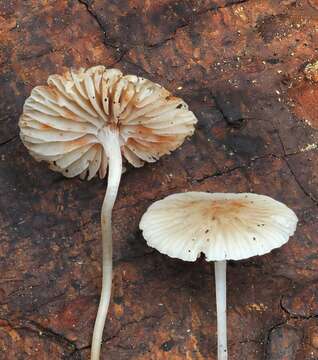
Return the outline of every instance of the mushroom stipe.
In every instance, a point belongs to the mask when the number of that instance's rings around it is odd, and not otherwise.
[[[89,180],[98,174],[101,179],[105,177],[108,169],[108,183],[101,213],[102,242],[103,248],[102,285],[101,297],[94,328],[91,351],[91,360],[99,360],[102,339],[102,335],[111,295],[112,269],[112,236],[111,219],[113,206],[116,199],[122,172],[122,156],[135,167],[141,167],[146,162],[154,162],[179,147],[187,136],[193,135],[196,118],[182,99],[173,96],[166,89],[146,79],[131,75],[124,76],[118,69],[107,69],[103,66],[96,66],[88,69],[71,70],[62,75],[51,75],[48,79],[48,85],[35,87],[26,101],[19,121],[20,137],[32,156],[38,161],[47,161],[51,169],[71,178],[79,175],[81,179]]]
[[[267,196],[248,193],[237,194],[221,193],[187,192],[168,196],[162,200],[153,203],[147,210],[141,219],[140,226],[148,245],[173,258],[177,258],[187,261],[194,261],[204,252],[206,260],[215,262],[215,278],[217,317],[218,360],[228,360],[226,313],[226,261],[243,259],[258,255],[262,255],[285,244],[296,229],[298,219],[294,212],[285,205]]]

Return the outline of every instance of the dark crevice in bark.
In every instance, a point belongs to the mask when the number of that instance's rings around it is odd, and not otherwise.
[[[298,178],[296,174],[289,163],[288,158],[288,156],[295,155],[302,153],[302,151],[291,153],[287,153],[286,149],[278,128],[272,123],[273,127],[276,132],[281,146],[283,151],[284,156],[282,157],[296,182],[299,187],[305,195],[306,197],[310,198],[313,203],[317,205],[318,205],[318,199],[315,198],[312,194],[307,191],[302,183]]]
[[[284,313],[287,314],[290,319],[300,320],[308,320],[318,318],[318,314],[315,314],[306,316],[291,312],[284,306],[283,301],[283,297],[281,297],[280,302],[280,306]]]
[[[12,142],[13,142],[18,139],[19,136],[18,135],[14,135],[14,136],[0,143],[0,146],[3,146]]]
[[[227,169],[223,171],[218,171],[210,175],[202,176],[204,177],[196,178],[191,180],[191,184],[199,184],[207,180],[226,175],[230,174],[235,171],[238,170],[242,169],[247,167],[247,165],[243,165],[241,166],[236,166],[232,168]]]
[[[129,65],[130,65],[135,67],[143,73],[147,74],[147,75],[150,79],[152,76],[152,74],[151,74],[146,70],[139,64],[133,62],[126,59],[122,60]]]
[[[217,96],[216,96],[211,93],[211,97],[214,101],[216,109],[220,112],[227,125],[236,129],[238,129],[242,128],[244,123],[247,119],[243,117],[237,118],[234,120],[230,119],[225,112],[218,99]]]
[[[7,319],[2,318],[1,320],[5,321],[13,329],[19,330],[19,329],[31,332],[37,334],[42,337],[45,337],[60,345],[70,353],[75,352],[73,351],[78,349],[75,343],[63,335],[56,332],[49,328],[43,326],[32,320],[22,319],[14,320],[14,322]]]
[[[125,330],[127,328],[132,325],[139,324],[145,321],[150,320],[156,320],[156,321],[160,320],[163,316],[148,315],[143,317],[139,319],[130,321],[124,324],[112,335],[106,338],[104,338],[102,343],[105,347],[106,344],[119,337],[121,332]],[[87,345],[89,346],[82,347],[75,350],[71,355],[70,360],[73,359],[75,360],[74,355],[74,354],[82,352],[82,351],[90,349],[91,345]],[[120,347],[119,345],[116,346]]]
[[[270,360],[271,354],[269,353],[269,349],[271,333],[280,327],[286,324],[287,321],[282,321],[276,324],[271,327],[270,328],[267,332],[266,339],[264,345],[264,360]]]
[[[197,12],[195,13],[187,19],[180,25],[175,28],[170,36],[156,43],[150,44],[143,43],[139,44],[134,44],[128,47],[123,45],[119,46],[112,43],[107,40],[106,33],[103,25],[98,16],[91,7],[91,3],[84,0],[77,0],[84,5],[89,13],[95,20],[100,29],[103,33],[104,37],[104,42],[105,46],[115,49],[120,53],[118,60],[116,60],[115,64],[121,61],[128,51],[133,48],[141,47],[145,49],[149,49],[158,48],[170,41],[173,40],[179,30],[186,27],[191,25],[195,21],[202,15],[209,12],[215,12],[221,9],[228,8],[240,4],[248,2],[250,0],[239,0],[235,2],[231,2],[224,5],[220,6],[215,5]]]
[[[280,159],[282,158],[274,154],[267,154],[262,156],[252,158],[251,160],[246,163],[230,168],[226,169],[222,171],[218,171],[210,175],[205,176],[200,178],[196,178],[191,180],[191,184],[195,184],[203,182],[206,180],[213,178],[219,177],[230,174],[235,171],[237,170],[241,170],[246,169],[251,166],[253,165],[253,163],[259,160],[264,159],[273,158]]]
[[[284,160],[290,171],[296,182],[304,194],[308,197],[317,205],[318,205],[318,199],[315,198],[311,193],[307,191],[302,183],[298,178],[291,165],[290,165],[287,157],[284,157]]]
[[[204,14],[211,12],[216,12],[220,10],[221,9],[223,9],[235,6],[244,3],[246,3],[250,0],[239,0],[235,2],[230,2],[224,5],[218,6],[219,5],[214,5],[200,11],[196,12],[191,16],[182,24],[176,27],[176,28],[171,35],[167,38],[157,43],[151,44],[142,44],[140,45],[146,48],[157,48],[163,45],[167,42],[174,39],[175,36],[179,30],[186,27],[191,25],[199,18]]]
[[[299,321],[301,321],[300,322],[318,318],[318,315],[314,315],[306,316],[301,315],[292,313],[284,306],[283,301],[283,295],[280,299],[280,303],[279,304],[282,311],[286,318],[285,320],[278,323],[272,326],[267,332],[266,340],[264,350],[264,360],[269,360],[271,359],[271,355],[269,351],[270,339],[272,332],[281,327],[288,324],[290,320]]]
[[[125,50],[123,50],[118,57],[113,63],[109,64],[109,66],[110,68],[114,66],[123,60],[123,59],[128,52],[129,50],[127,49]]]
[[[88,12],[94,19],[101,31],[102,31],[104,39],[103,42],[106,47],[109,47],[115,49],[118,54],[118,58],[112,66],[119,62],[126,53],[128,50],[127,48],[123,49],[122,48],[111,43],[107,41],[106,33],[104,29],[103,25],[99,18],[92,9],[89,3],[84,0],[78,0],[79,2],[85,6]]]
[[[43,326],[34,321],[32,321],[28,320],[27,322],[26,320],[26,328],[28,328],[28,324],[29,324],[36,327],[36,329],[46,336],[53,339],[57,342],[72,350],[77,348],[76,344],[72,341],[63,335],[58,333],[57,333],[51,329]]]

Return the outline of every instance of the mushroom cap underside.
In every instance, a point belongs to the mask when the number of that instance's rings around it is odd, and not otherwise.
[[[98,173],[101,179],[106,175],[108,161],[99,135],[101,130],[106,127],[110,127],[118,132],[122,153],[125,159],[135,167],[140,167],[146,162],[153,162],[174,150],[182,144],[186,137],[193,134],[196,118],[182,99],[172,96],[169,91],[149,80],[132,75],[123,75],[118,69],[107,69],[103,66],[96,66],[88,69],[70,70],[62,75],[51,75],[48,79],[48,85],[35,87],[32,91],[30,96],[25,102],[19,122],[21,140],[37,161],[47,161],[53,170],[61,172],[67,177],[73,177],[78,175],[89,180]]]

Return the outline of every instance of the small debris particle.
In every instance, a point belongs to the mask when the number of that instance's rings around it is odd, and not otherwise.
[[[256,304],[258,303],[252,303],[247,306],[248,310],[253,311],[263,312],[267,310],[268,307],[262,303]]]
[[[316,143],[312,143],[314,144],[308,144],[299,151],[304,152],[316,149],[318,148],[318,144]]]
[[[309,64],[305,67],[304,72],[307,79],[314,82],[318,82],[318,59],[316,62]]]
[[[160,347],[160,349],[166,352],[170,351],[173,347],[174,347],[175,343],[171,338],[171,340],[164,342]]]

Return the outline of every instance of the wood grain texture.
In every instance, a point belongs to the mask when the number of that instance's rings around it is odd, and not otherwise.
[[[216,320],[213,267],[202,259],[192,264],[170,259],[147,247],[138,229],[140,217],[151,202],[172,193],[187,190],[218,191],[252,191],[272,196],[292,207],[300,218],[298,230],[288,244],[265,256],[239,262],[230,262],[228,268],[228,304],[229,350],[231,360],[301,360],[318,359],[317,282],[318,253],[317,222],[318,121],[317,82],[310,80],[304,71],[306,66],[318,60],[318,5],[316,0],[186,0],[182,1],[100,0],[3,0],[0,4],[0,344],[0,360],[51,359],[85,360],[89,358],[89,348],[101,283],[101,251],[99,215],[106,183],[96,179],[90,182],[64,178],[31,159],[18,137],[17,122],[25,99],[34,85],[43,84],[51,73],[61,73],[68,68],[100,64],[143,76],[159,83],[187,101],[199,120],[195,135],[173,154],[141,169],[128,168],[123,178],[114,212],[114,278],[113,295],[104,336],[103,357],[112,360],[182,360],[216,360]]]

